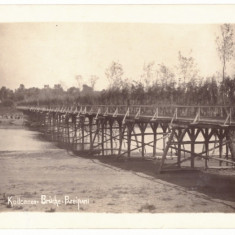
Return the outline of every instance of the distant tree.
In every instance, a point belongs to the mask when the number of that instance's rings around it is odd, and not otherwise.
[[[67,93],[72,95],[73,94],[79,94],[80,93],[80,89],[75,87],[71,87],[67,89]]]
[[[143,83],[139,82],[134,82],[132,85],[130,90],[132,102],[134,104],[142,104],[144,102],[145,98],[145,94],[144,87]]]
[[[81,93],[83,96],[88,95],[92,95],[93,93],[93,89],[89,86],[85,84],[83,84],[83,88],[81,92]]]
[[[2,105],[6,107],[10,107],[14,106],[14,101],[10,99],[7,99],[3,101],[2,104]]]
[[[233,30],[232,26],[229,24],[224,24],[220,26],[220,35],[216,37],[217,51],[220,59],[222,63],[222,81],[224,82],[226,74],[226,67],[228,62],[234,57],[234,53]]]
[[[157,82],[158,82],[157,79],[158,75],[157,77],[157,71],[156,66],[154,61],[150,62],[146,64],[144,64],[143,68],[143,72],[141,76],[141,83],[142,81],[145,87],[145,89],[148,89],[154,81]]]
[[[75,79],[77,82],[78,88],[81,90],[83,82],[83,77],[81,75],[77,75],[76,74]]]
[[[26,97],[26,90],[24,85],[22,84],[21,83],[18,89],[16,89],[15,93],[16,99],[17,101],[24,100]]]
[[[23,91],[24,89],[25,91],[25,86],[22,84],[20,84],[20,87],[18,89]]]
[[[122,87],[123,83],[123,75],[124,73],[122,65],[118,62],[113,61],[109,67],[105,70],[105,74],[109,82],[110,86],[110,87],[114,87],[118,88]]]
[[[168,67],[162,63],[162,64],[157,65],[159,66],[158,71],[158,80],[160,80],[162,86],[166,87],[168,85],[174,85],[175,83],[175,75],[173,71]]]
[[[53,89],[48,93],[50,94],[46,94],[53,100],[53,104],[54,102],[55,104],[56,100],[62,100],[65,94],[63,93],[65,93],[61,84],[59,83],[60,84],[55,84]]]
[[[1,101],[5,99],[6,99],[7,93],[7,89],[4,85],[0,90],[0,97]]]
[[[218,101],[219,93],[219,91],[217,83],[215,77],[212,77],[211,80],[210,90],[208,91],[210,91],[211,103],[212,105],[216,105]]]
[[[95,75],[91,75],[89,79],[90,85],[94,91],[95,85],[96,83],[99,78],[99,77]]]
[[[228,103],[233,104],[235,101],[235,78],[231,79],[230,77],[226,77],[224,81],[223,91],[226,103]]]
[[[68,87],[64,81],[60,80],[59,81],[58,85],[64,90],[67,90],[68,88]]]
[[[62,84],[54,84],[54,89],[57,90],[62,90],[63,92],[63,89],[61,85]]]
[[[179,79],[179,85],[183,85],[183,87],[185,87],[187,82],[191,82],[191,83],[196,85],[197,82],[199,77],[199,71],[197,67],[197,65],[193,57],[191,56],[187,57],[182,55],[180,51],[178,53],[178,65],[177,67]]]

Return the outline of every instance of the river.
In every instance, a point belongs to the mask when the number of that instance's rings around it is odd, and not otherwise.
[[[17,128],[15,129],[0,129],[0,151],[32,151],[50,149],[56,148],[52,143],[45,141],[39,138],[40,134],[39,132],[34,131],[22,128]]]
[[[51,142],[43,140],[43,138],[40,138],[40,132],[30,130],[26,128],[6,129],[0,129],[0,151],[35,151],[40,150],[53,149],[57,148],[55,144]],[[162,139],[157,142],[157,151],[159,158],[162,154],[163,148],[163,141]],[[199,153],[203,151],[203,145],[198,143],[195,147],[195,153]],[[145,146],[145,153],[150,156],[153,150],[151,146],[149,146]],[[149,142],[153,141],[153,136],[145,136],[145,142]],[[191,146],[189,144],[182,146],[185,150],[190,150]],[[204,140],[200,133],[197,139],[199,141]],[[175,156],[175,151],[169,151],[170,156]],[[140,155],[141,147],[133,152],[133,154],[139,152]],[[135,140],[132,143],[132,148],[136,148]],[[138,136],[138,141],[141,142],[141,138],[142,137]],[[213,148],[214,144],[210,144],[209,148]],[[218,149],[213,153],[218,155]],[[184,140],[189,140],[189,138],[185,137]],[[126,144],[124,144],[123,148],[126,149]],[[222,151],[225,152],[225,146]],[[115,153],[119,153],[116,150]],[[109,152],[108,150],[106,154]]]

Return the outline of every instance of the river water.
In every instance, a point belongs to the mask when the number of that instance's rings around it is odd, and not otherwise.
[[[25,128],[7,129],[0,129],[0,151],[34,151],[39,150],[54,149],[56,148],[55,143],[43,140],[40,136],[40,132],[30,130]],[[162,154],[163,150],[163,139],[157,141],[157,151],[159,158]],[[198,143],[195,147],[195,153],[199,153],[203,151],[203,145]],[[145,152],[150,154],[153,152],[153,148],[149,146],[145,146]],[[145,136],[145,142],[149,142],[153,141],[153,136]],[[190,150],[191,146],[189,144],[182,146],[185,150]],[[167,153],[171,155],[176,155],[174,150]],[[132,148],[136,148],[136,144],[134,140],[132,143]],[[199,135],[197,141],[203,140],[203,137]],[[133,152],[140,152],[141,148],[134,150]],[[141,137],[139,136],[137,141],[141,142]],[[210,144],[209,148],[213,148],[214,144]],[[213,153],[218,155],[218,149]],[[183,140],[190,140],[187,137]],[[126,148],[125,143],[123,148]],[[223,152],[225,149],[223,147]],[[115,151],[116,153],[119,151]]]
[[[50,149],[55,148],[55,147],[52,143],[45,141],[41,140],[39,137],[39,132],[33,131],[26,129],[20,128],[16,128],[18,129],[0,129],[0,151],[32,151]]]

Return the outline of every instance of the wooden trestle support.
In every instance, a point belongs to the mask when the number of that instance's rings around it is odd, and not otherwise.
[[[43,133],[47,139],[58,143],[58,145],[77,154],[88,156],[93,155],[114,156],[118,159],[133,159],[152,160],[156,166],[156,172],[160,172],[171,169],[194,169],[199,167],[208,168],[234,168],[235,163],[234,146],[233,142],[235,126],[233,119],[235,113],[235,109],[228,107],[220,107],[216,106],[212,107],[193,107],[181,106],[173,107],[133,106],[129,107],[123,106],[82,106],[73,108],[53,108],[27,107],[17,107],[21,110],[28,116],[29,123]]]

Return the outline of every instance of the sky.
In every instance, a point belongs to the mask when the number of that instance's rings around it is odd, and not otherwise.
[[[84,79],[84,83],[89,83],[88,79],[90,75],[96,75],[100,78],[97,82],[95,88],[99,90],[106,88],[109,83],[105,75],[105,70],[113,61],[117,61],[122,64],[124,71],[124,76],[134,80],[138,80],[143,71],[144,64],[153,61],[157,64],[163,63],[172,68],[177,65],[178,55],[179,50],[185,56],[189,56],[191,51],[191,56],[193,56],[197,64],[201,75],[206,76],[212,75],[221,70],[221,66],[216,49],[215,37],[219,32],[219,25],[201,24],[189,24],[185,25],[179,24],[135,23],[0,23],[0,87],[5,86],[12,89],[18,88],[20,84],[24,84],[26,88],[33,87],[42,87],[49,84],[52,88],[56,84],[61,83],[64,88],[68,88],[72,86],[77,86],[76,76],[81,74]]]

